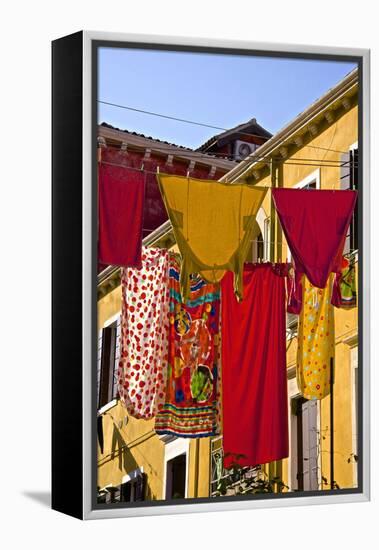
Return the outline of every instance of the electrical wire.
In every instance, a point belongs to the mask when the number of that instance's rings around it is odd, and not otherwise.
[[[319,164],[322,163],[333,163],[333,166],[343,167],[344,166],[348,167],[353,166],[358,166],[358,160],[341,161],[332,159],[300,158],[293,158],[285,159],[281,157],[273,157],[261,155],[250,155],[245,159],[250,159],[259,162],[269,164],[273,161],[290,164],[308,165],[306,162],[317,163],[315,164],[308,164],[311,166],[330,166],[330,164]],[[187,156],[196,162],[197,162],[193,155],[202,153],[195,151],[180,151],[177,155],[183,157]],[[165,149],[154,148],[154,152],[163,153],[167,155],[171,154]],[[112,149],[122,151],[119,146],[109,145],[107,143],[105,149],[109,148]],[[215,155],[204,153],[211,158]],[[223,159],[227,159],[224,154],[221,154]],[[149,159],[146,159],[146,162],[153,162]],[[128,155],[127,151],[124,155]],[[301,163],[297,163],[297,161],[301,161]],[[201,162],[201,157],[198,162]]]
[[[184,123],[216,129],[224,131],[230,131],[234,128],[225,128],[218,126],[212,125],[208,123],[204,123],[187,119],[184,119],[172,116],[145,110],[123,105],[105,101],[101,100],[97,100],[97,102],[103,104],[123,109],[159,117]],[[343,151],[317,146],[311,145],[307,145],[307,147],[334,152],[347,155],[348,151]],[[262,138],[262,136],[258,134],[254,134],[247,132],[235,132],[237,133]],[[253,156],[251,154],[250,158]]]
[[[114,163],[107,161],[100,160],[100,163],[113,166],[146,173],[147,174],[157,175],[157,170],[153,171],[154,170],[148,170],[143,167],[144,161],[142,162],[142,166],[141,168],[130,166],[124,164]],[[317,168],[318,167],[327,167],[340,168],[340,165],[329,165],[325,164],[321,165],[317,164],[304,163],[288,162],[287,166],[295,165],[296,166],[308,166]],[[246,178],[234,178],[231,183],[242,182],[246,183]],[[269,165],[271,163],[267,161],[262,161]],[[181,174],[173,174],[167,173],[167,175],[179,175]],[[183,173],[181,176],[186,176]],[[227,176],[225,173],[223,177]],[[213,179],[212,177],[208,179]],[[191,171],[188,172],[191,173]]]
[[[100,100],[97,100],[99,103],[107,105],[132,111],[155,116],[167,119],[195,125],[220,130],[226,131],[228,129],[204,123],[198,122],[166,115],[145,110],[122,105]]]

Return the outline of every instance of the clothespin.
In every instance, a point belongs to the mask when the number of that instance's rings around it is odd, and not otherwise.
[[[143,163],[142,161],[140,170],[143,172],[144,170],[144,161]]]
[[[106,147],[107,146],[105,138],[101,136],[98,136],[97,139],[97,157],[99,164],[102,160],[102,149]]]
[[[159,165],[157,165],[156,172],[158,176],[160,172],[160,170]]]
[[[186,174],[187,179],[189,179],[190,170],[188,168],[187,172],[187,176]]]

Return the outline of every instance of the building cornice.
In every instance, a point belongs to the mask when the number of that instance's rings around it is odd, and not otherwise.
[[[210,167],[214,166],[220,170],[228,172],[237,165],[236,161],[216,157],[210,154],[194,151],[174,144],[170,144],[154,139],[133,134],[126,131],[119,130],[100,125],[98,127],[98,137],[105,141],[103,146],[109,143],[116,143],[123,147],[127,146],[142,151],[149,149],[151,154],[164,157],[165,156],[170,157],[169,161],[171,164],[174,158],[182,162],[190,163],[194,162],[198,165],[208,166]]]

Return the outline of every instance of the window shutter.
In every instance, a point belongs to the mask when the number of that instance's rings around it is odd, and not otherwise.
[[[341,156],[340,160],[341,164],[340,171],[340,189],[343,190],[350,189],[351,169],[351,165],[350,152],[346,152],[348,153],[342,153]]]
[[[307,401],[302,404],[302,431],[303,453],[303,490],[306,491],[310,489],[310,476],[309,453],[309,427],[308,406],[309,402]]]
[[[358,149],[354,149],[351,153],[352,174],[351,181],[351,188],[357,191],[358,187],[358,171],[359,153]],[[352,236],[351,241],[351,249],[358,249],[358,204],[356,203],[352,222],[350,231]]]
[[[101,375],[101,371],[102,349],[102,339],[103,331],[102,329],[98,331],[98,338],[97,359],[97,408],[100,408],[100,395]]]
[[[341,163],[340,172],[340,190],[347,190],[351,188],[351,161],[350,152],[342,153],[340,159]],[[346,238],[344,247],[343,254],[349,253],[350,249],[350,243],[351,239],[350,237],[351,227],[349,227]]]
[[[101,414],[97,419],[97,433],[98,441],[100,448],[101,454],[105,453],[104,452],[104,440],[103,421],[103,417]]]
[[[114,357],[113,376],[112,399],[118,398],[118,389],[117,380],[118,366],[120,358],[120,349],[121,327],[121,314],[117,319],[115,330],[115,352]]]
[[[317,401],[307,401],[302,404],[302,425],[303,447],[303,490],[318,490],[318,475],[317,452],[317,448],[318,444],[317,439]]]
[[[113,381],[114,350],[115,332],[115,327],[110,326],[103,328],[102,335],[101,360],[100,386],[99,397],[99,409],[112,399]]]
[[[340,189],[358,189],[358,149],[354,149],[346,153],[341,153],[340,183]],[[345,254],[351,253],[349,252],[358,248],[358,209],[356,205],[351,224],[350,225],[346,239],[343,253]]]

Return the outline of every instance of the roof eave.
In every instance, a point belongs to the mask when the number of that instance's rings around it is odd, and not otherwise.
[[[147,148],[151,150],[151,153],[155,153],[159,155],[173,155],[177,158],[189,162],[193,161],[204,164],[208,166],[215,166],[220,169],[230,171],[237,163],[227,159],[218,158],[209,154],[194,151],[188,148],[177,146],[173,144],[169,144],[146,137],[135,135],[125,131],[113,129],[99,125],[98,128],[98,135],[106,140],[112,140],[127,144],[142,150]]]
[[[259,154],[260,158],[272,155],[289,140],[295,138],[309,124],[324,111],[332,108],[335,103],[345,96],[352,93],[358,84],[358,70],[354,69],[342,80],[291,121],[275,134],[267,141],[259,147]],[[232,182],[247,176],[252,170],[256,168],[260,161],[255,159],[257,153],[253,153],[247,157],[228,173],[223,176],[219,181],[228,181]]]

